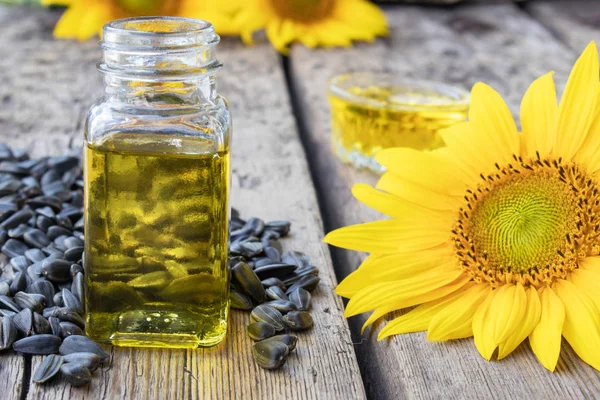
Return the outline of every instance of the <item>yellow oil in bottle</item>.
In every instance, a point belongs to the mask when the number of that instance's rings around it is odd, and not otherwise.
[[[433,92],[399,90],[393,87],[366,86],[345,87],[346,97],[331,93],[329,97],[332,111],[333,152],[343,161],[359,167],[365,167],[382,173],[382,168],[374,159],[374,154],[383,149],[397,147],[408,147],[420,150],[430,150],[445,146],[438,132],[439,130],[466,119],[468,108],[466,104],[457,102],[449,96]]]
[[[112,135],[99,145],[88,145],[86,152],[86,230],[85,265],[88,287],[86,298],[86,334],[94,340],[115,345],[172,348],[192,348],[216,345],[223,339],[227,330],[229,276],[227,267],[229,162],[229,152],[210,152],[211,142],[194,138],[129,133]]]

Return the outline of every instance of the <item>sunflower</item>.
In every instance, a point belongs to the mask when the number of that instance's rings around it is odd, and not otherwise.
[[[507,106],[496,91],[480,82],[473,87],[468,122],[450,127],[441,133],[447,147],[429,152],[400,148],[381,151],[375,158],[388,169],[375,188],[365,185],[354,186],[353,193],[358,200],[392,218],[348,227],[331,232],[324,240],[332,245],[371,253],[357,270],[348,276],[336,289],[337,294],[350,299],[344,314],[348,317],[373,310],[364,327],[392,311],[418,306],[385,325],[378,335],[379,340],[392,335],[427,330],[427,340],[438,341],[473,337],[477,350],[487,360],[506,357],[526,338],[542,365],[553,372],[556,366],[563,336],[583,361],[600,371],[600,142],[599,65],[596,45],[592,42],[575,63],[559,106],[551,72],[533,82],[522,100],[520,134]]]
[[[105,23],[117,19],[139,16],[161,15],[168,16],[175,16],[201,19],[210,21],[214,25],[217,32],[223,34],[234,34],[238,32],[234,27],[231,21],[232,16],[230,7],[228,2],[220,2],[216,0],[42,0],[42,4],[49,5],[60,5],[68,7],[55,27],[54,34],[56,38],[72,38],[80,40],[86,40],[97,34],[101,34],[102,27]]]
[[[232,0],[231,3],[236,4],[238,9],[235,19],[243,40],[247,43],[252,43],[252,32],[265,28],[268,37],[272,44],[282,53],[286,53],[291,42],[298,41],[311,48],[318,46],[332,47],[337,46],[350,46],[353,40],[373,41],[377,36],[382,36],[388,33],[387,23],[383,12],[376,6],[365,0]]]

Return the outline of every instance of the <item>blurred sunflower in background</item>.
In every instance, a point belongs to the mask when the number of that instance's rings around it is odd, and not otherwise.
[[[139,16],[152,16],[157,15],[186,17],[207,20],[213,23],[222,35],[237,34],[238,30],[233,27],[231,9],[228,1],[208,0],[41,0],[43,5],[58,5],[68,7],[55,27],[54,32],[55,37],[60,38],[77,39],[82,41],[100,33],[104,24],[110,21],[118,19]]]
[[[319,46],[329,47],[340,46],[350,46],[354,40],[372,41],[378,36],[388,35],[388,27],[385,16],[378,7],[366,0],[234,0],[230,2],[237,5],[237,11],[235,17],[235,23],[238,28],[245,43],[252,43],[252,36],[255,31],[265,29],[268,38],[275,48],[281,52],[286,53],[290,44],[294,42],[301,42],[306,46],[312,48]]]
[[[388,169],[375,188],[365,185],[354,186],[353,193],[359,201],[393,218],[339,229],[328,234],[324,240],[331,245],[372,253],[359,268],[340,283],[335,292],[350,299],[344,314],[348,317],[373,310],[364,327],[388,313],[410,307],[418,306],[388,323],[379,333],[379,339],[408,332],[427,331],[428,340],[443,341],[474,336],[475,347],[486,360],[506,357],[526,338],[540,362],[549,370],[555,370],[563,336],[582,360],[600,371],[600,108],[599,60],[596,46],[592,42],[574,65],[559,106],[551,73],[535,81],[526,93],[521,106],[521,133],[517,128],[510,111],[499,94],[482,82],[473,87],[468,121],[440,132],[447,147],[428,152],[402,148],[383,150],[375,158]]]
[[[388,33],[388,27],[384,14],[378,7],[366,0],[177,0],[41,0],[43,5],[56,5],[69,7],[56,25],[54,33],[57,38],[70,38],[85,40],[101,32],[102,26],[109,21],[127,17],[156,15],[175,16],[202,19],[212,22],[217,32],[222,35],[240,35],[245,43],[249,44],[253,42],[253,35],[256,31],[265,29],[269,40],[277,50],[284,53],[288,51],[288,46],[294,42],[300,42],[309,47],[323,46],[327,47],[340,46],[350,46],[354,40],[371,41]]]

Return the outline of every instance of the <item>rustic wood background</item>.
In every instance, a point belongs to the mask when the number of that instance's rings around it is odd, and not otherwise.
[[[526,344],[502,362],[486,362],[477,354],[471,339],[441,344],[425,342],[425,334],[409,334],[378,343],[375,332],[358,334],[365,316],[351,318],[349,328],[342,316],[343,304],[332,292],[337,277],[341,279],[357,267],[365,256],[332,248],[332,258],[321,240],[324,232],[345,225],[373,220],[381,217],[353,199],[349,187],[358,182],[375,183],[376,177],[368,172],[358,172],[336,161],[330,150],[329,110],[326,98],[327,80],[335,74],[357,70],[387,71],[411,77],[432,78],[469,87],[481,79],[500,91],[517,117],[520,99],[532,79],[554,69],[559,89],[563,87],[573,62],[590,40],[600,41],[600,14],[595,1],[565,0],[550,2],[468,4],[440,7],[407,5],[385,6],[393,34],[372,44],[360,44],[351,49],[309,50],[297,45],[287,59],[276,54],[266,42],[247,49],[237,39],[225,39],[218,51],[226,66],[219,77],[220,92],[230,100],[234,111],[233,204],[246,215],[292,219],[294,235],[285,243],[289,248],[304,249],[321,269],[322,282],[314,300],[316,325],[313,332],[301,336],[298,352],[281,371],[271,372],[256,369],[249,352],[250,344],[243,331],[248,316],[234,311],[226,344],[211,350],[185,351],[112,349],[113,365],[96,373],[91,386],[75,390],[60,382],[44,387],[30,382],[32,369],[41,362],[41,357],[25,358],[12,353],[0,354],[0,392],[3,399],[61,399],[162,398],[351,399],[359,398],[386,399],[484,398],[570,399],[600,398],[600,373],[579,360],[565,342],[556,374],[544,370]],[[51,29],[60,14],[34,9],[0,9],[0,80],[0,140],[31,151],[34,156],[61,153],[66,147],[81,145],[83,120],[90,104],[103,89],[94,67],[101,54],[94,41],[81,44],[51,39]]]

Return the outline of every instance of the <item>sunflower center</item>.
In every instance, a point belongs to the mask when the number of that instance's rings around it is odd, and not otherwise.
[[[311,22],[320,20],[330,16],[334,8],[335,2],[339,0],[267,0],[270,4],[272,8],[280,17],[303,22]]]
[[[515,165],[510,164],[503,168],[497,165],[497,173],[482,177],[482,181],[475,191],[467,191],[465,207],[461,208],[453,236],[456,253],[463,266],[476,282],[486,281],[495,287],[502,284],[519,282],[525,285],[541,286],[550,284],[556,279],[562,279],[572,270],[576,268],[579,260],[591,254],[598,254],[599,249],[597,243],[600,222],[596,217],[600,202],[596,181],[588,176],[575,163],[564,163],[560,160],[549,160],[536,159],[525,162],[515,156]]]

